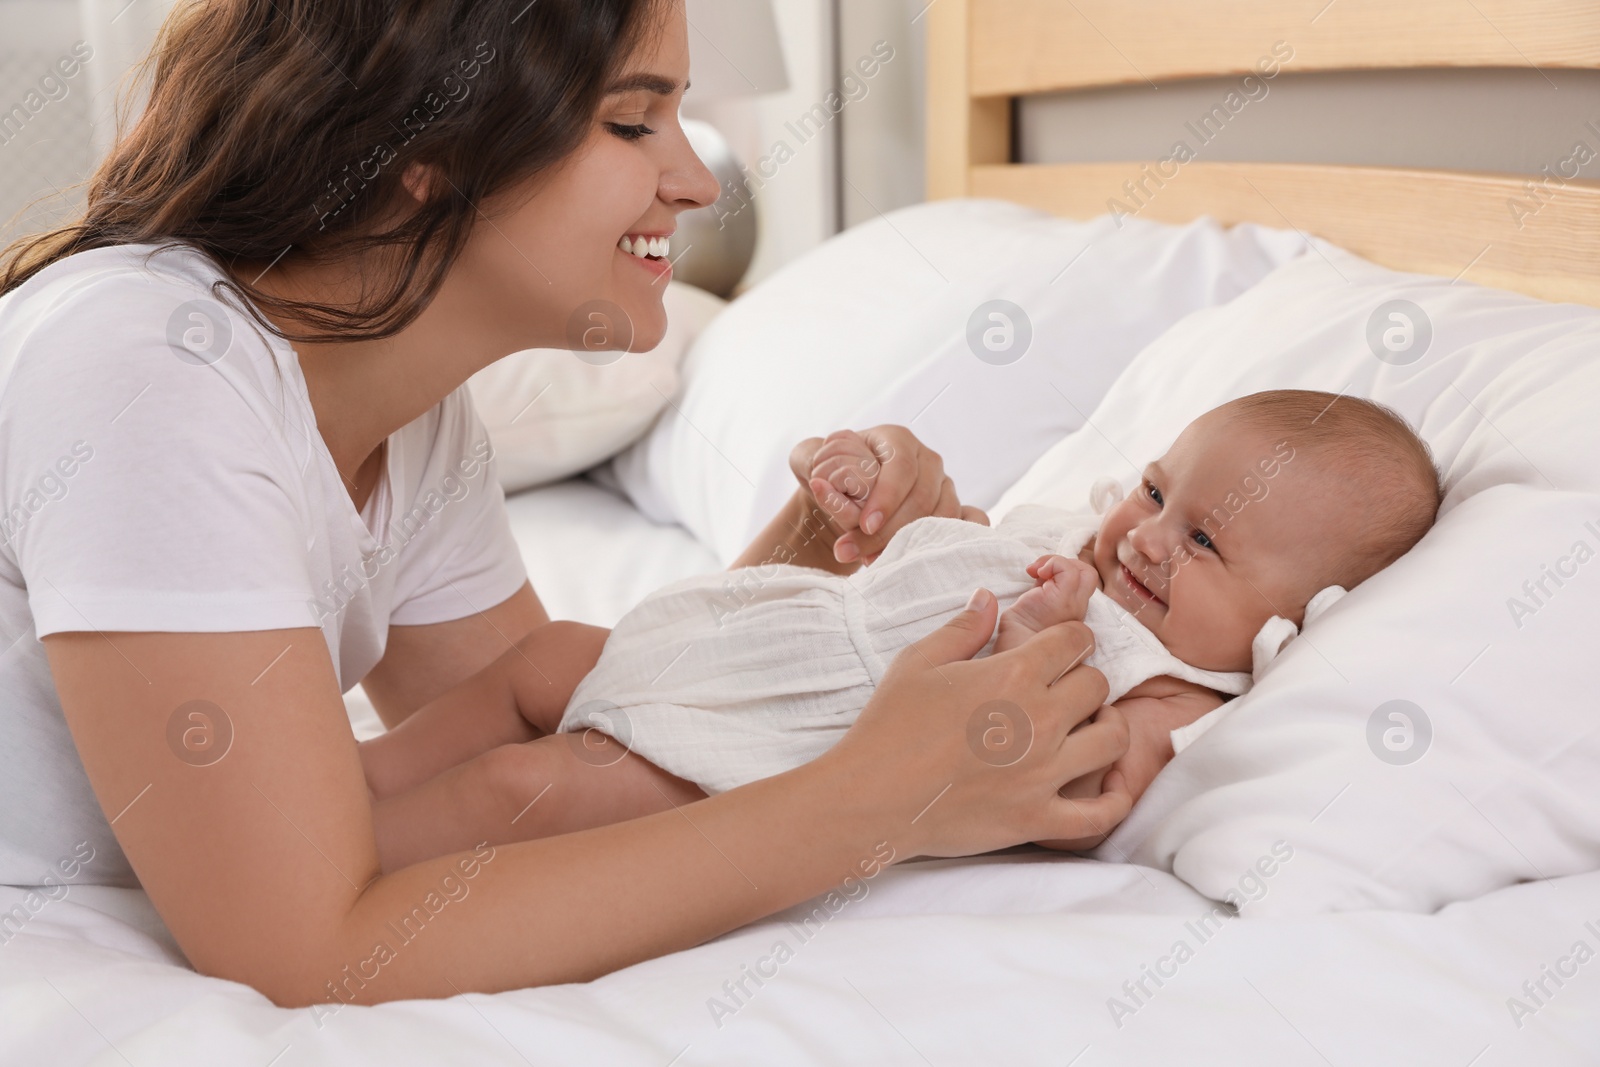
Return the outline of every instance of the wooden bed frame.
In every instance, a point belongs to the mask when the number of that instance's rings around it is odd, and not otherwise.
[[[1600,68],[1600,0],[1140,0],[934,0],[929,9],[928,197],[997,197],[1077,219],[1106,214],[1111,200],[1128,201],[1124,185],[1148,161],[1054,165],[1013,163],[1012,101],[1034,93],[1250,74],[1279,40],[1294,47],[1293,72],[1437,67]],[[1546,299],[1600,305],[1600,182],[1420,169],[1192,160],[1155,191],[1139,210],[1140,217],[1179,223],[1207,214],[1228,225],[1247,221],[1316,235],[1391,268],[1469,280]],[[1573,134],[1600,154],[1600,134],[1588,129]]]

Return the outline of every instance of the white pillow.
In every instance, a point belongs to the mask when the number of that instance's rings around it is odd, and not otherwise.
[[[968,200],[917,205],[857,227],[808,254],[741,297],[698,338],[685,365],[683,392],[649,435],[612,464],[619,484],[644,512],[661,522],[679,521],[729,563],[795,490],[787,455],[802,438],[889,421],[906,423],[944,456],[965,502],[986,506],[1053,442],[1078,425],[1115,377],[1143,346],[1189,312],[1230,299],[1306,248],[1298,235],[1248,226],[1226,231],[1207,219],[1179,228],[1140,220],[1072,222],[1006,202]],[[969,344],[969,327],[981,306],[999,298],[1019,305],[1031,323],[1031,344],[981,360]],[[1005,323],[978,315],[978,336]]]
[[[1374,398],[1399,410],[1430,442],[1448,488],[1440,522],[1410,554],[1351,593],[1308,628],[1219,723],[1176,758],[1098,855],[1169,869],[1211,897],[1245,896],[1260,914],[1375,908],[1428,911],[1522,880],[1600,869],[1600,736],[1592,665],[1600,632],[1600,358],[1600,311],[1386,270],[1329,246],[1319,252],[1289,264],[1226,307],[1197,313],[1149,346],[1112,388],[1086,428],[1053,448],[1002,500],[997,515],[1020,503],[1079,504],[1101,474],[1134,479],[1134,468],[1159,455],[1191,419],[1226,400],[1267,388],[1310,388]],[[1292,845],[1292,859],[1282,863],[1276,842]]]
[[[669,323],[664,340],[651,352],[602,354],[615,360],[602,366],[586,362],[568,350],[527,350],[506,356],[469,379],[474,402],[494,445],[501,484],[508,493],[567,478],[607,459],[642,436],[678,389],[680,365],[691,342],[726,303],[719,298],[686,284],[669,283],[663,298]]]

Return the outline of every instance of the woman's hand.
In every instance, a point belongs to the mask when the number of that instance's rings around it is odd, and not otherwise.
[[[1108,689],[1100,672],[1079,665],[1093,647],[1092,634],[1082,623],[1066,623],[1042,631],[1017,648],[973,661],[994,631],[998,605],[993,595],[981,590],[971,607],[942,628],[899,654],[852,731],[818,762],[847,765],[843,777],[863,805],[895,810],[902,821],[902,837],[890,839],[902,855],[968,855],[1038,840],[1076,840],[1102,836],[1126,817],[1133,801],[1120,772],[1106,775],[1104,791],[1091,798],[1062,797],[1062,785],[1121,760],[1130,746],[1127,720],[1114,708],[1101,708]],[[1099,710],[1099,719],[1075,730]]]
[[[879,426],[862,433],[839,431],[825,438],[811,438],[796,445],[789,461],[807,503],[824,511],[835,536],[832,555],[838,563],[872,562],[899,529],[917,519],[935,515],[988,524],[987,516],[979,509],[961,505],[952,480],[945,474],[941,456],[920,442],[909,429],[899,426]]]

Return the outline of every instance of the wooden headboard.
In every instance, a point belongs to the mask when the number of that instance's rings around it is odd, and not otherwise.
[[[1600,0],[1154,0],[935,0],[929,9],[928,198],[997,197],[1077,219],[1107,214],[1114,201],[1129,204],[1128,180],[1141,179],[1139,217],[1181,223],[1206,214],[1228,225],[1247,221],[1314,234],[1391,268],[1469,280],[1549,299],[1600,305],[1600,183],[1543,176],[1318,164],[1171,161],[1152,173],[1149,162],[1050,164],[1013,164],[1013,101],[1032,94],[1123,85],[1152,85],[1190,78],[1258,76],[1280,42],[1293,50],[1293,72],[1441,67],[1600,68]],[[1600,154],[1600,133],[1573,131],[1591,149]]]

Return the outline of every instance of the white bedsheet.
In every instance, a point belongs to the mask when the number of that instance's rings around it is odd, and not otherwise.
[[[682,578],[723,569],[714,554],[680,526],[658,524],[645,517],[621,495],[581,478],[508,496],[513,531],[522,550],[531,582],[552,617],[609,627],[649,592]]]
[[[979,859],[914,863],[884,871],[834,914],[798,927],[815,902],[695,949],[634,967],[589,984],[324,1012],[278,1009],[249,988],[189,971],[141,892],[76,886],[13,929],[0,924],[0,1065],[220,1064],[273,1067],[309,1064],[776,1064],[1247,1064],[1422,1065],[1477,1067],[1594,1063],[1600,1035],[1600,873],[1514,887],[1431,915],[1359,912],[1289,920],[1215,917],[1204,941],[1193,927],[1213,905],[1164,872],[1024,850]],[[554,615],[606,624],[658,584],[717,566],[714,557],[677,528],[657,527],[600,487],[577,481],[513,496],[510,506],[533,580]],[[23,903],[23,891],[0,887],[0,916]],[[1522,987],[1544,981],[1537,1003]],[[793,956],[777,965],[779,941]],[[1164,969],[1159,988],[1145,969]],[[1513,1017],[1512,996],[1529,1009]],[[748,995],[728,991],[743,978]]]
[[[1600,921],[1600,873],[1520,886],[1434,914],[1346,913],[1311,919],[1214,919],[1205,941],[1194,930],[1210,904],[1161,871],[1033,853],[905,865],[882,873],[861,898],[800,936],[797,910],[695,949],[630,968],[590,984],[340,1010],[332,1016],[276,1008],[245,986],[200,977],[185,967],[137,891],[81,888],[43,910],[0,951],[0,1064],[81,1064],[593,1064],[962,1064],[1183,1065],[1304,1064],[1487,1067],[1592,1063],[1600,1042],[1600,962],[1583,964],[1517,1027],[1505,1002],[1582,942],[1600,942],[1584,923]],[[724,987],[760,966],[772,976],[735,1001]],[[780,966],[764,965],[782,940],[794,955]],[[1194,954],[1180,965],[1170,955],[1181,940]],[[0,888],[0,909],[17,903],[20,892]],[[1150,996],[1132,997],[1123,986],[1142,980]],[[1159,988],[1145,968],[1167,971]],[[713,1014],[713,997],[734,1011]]]

